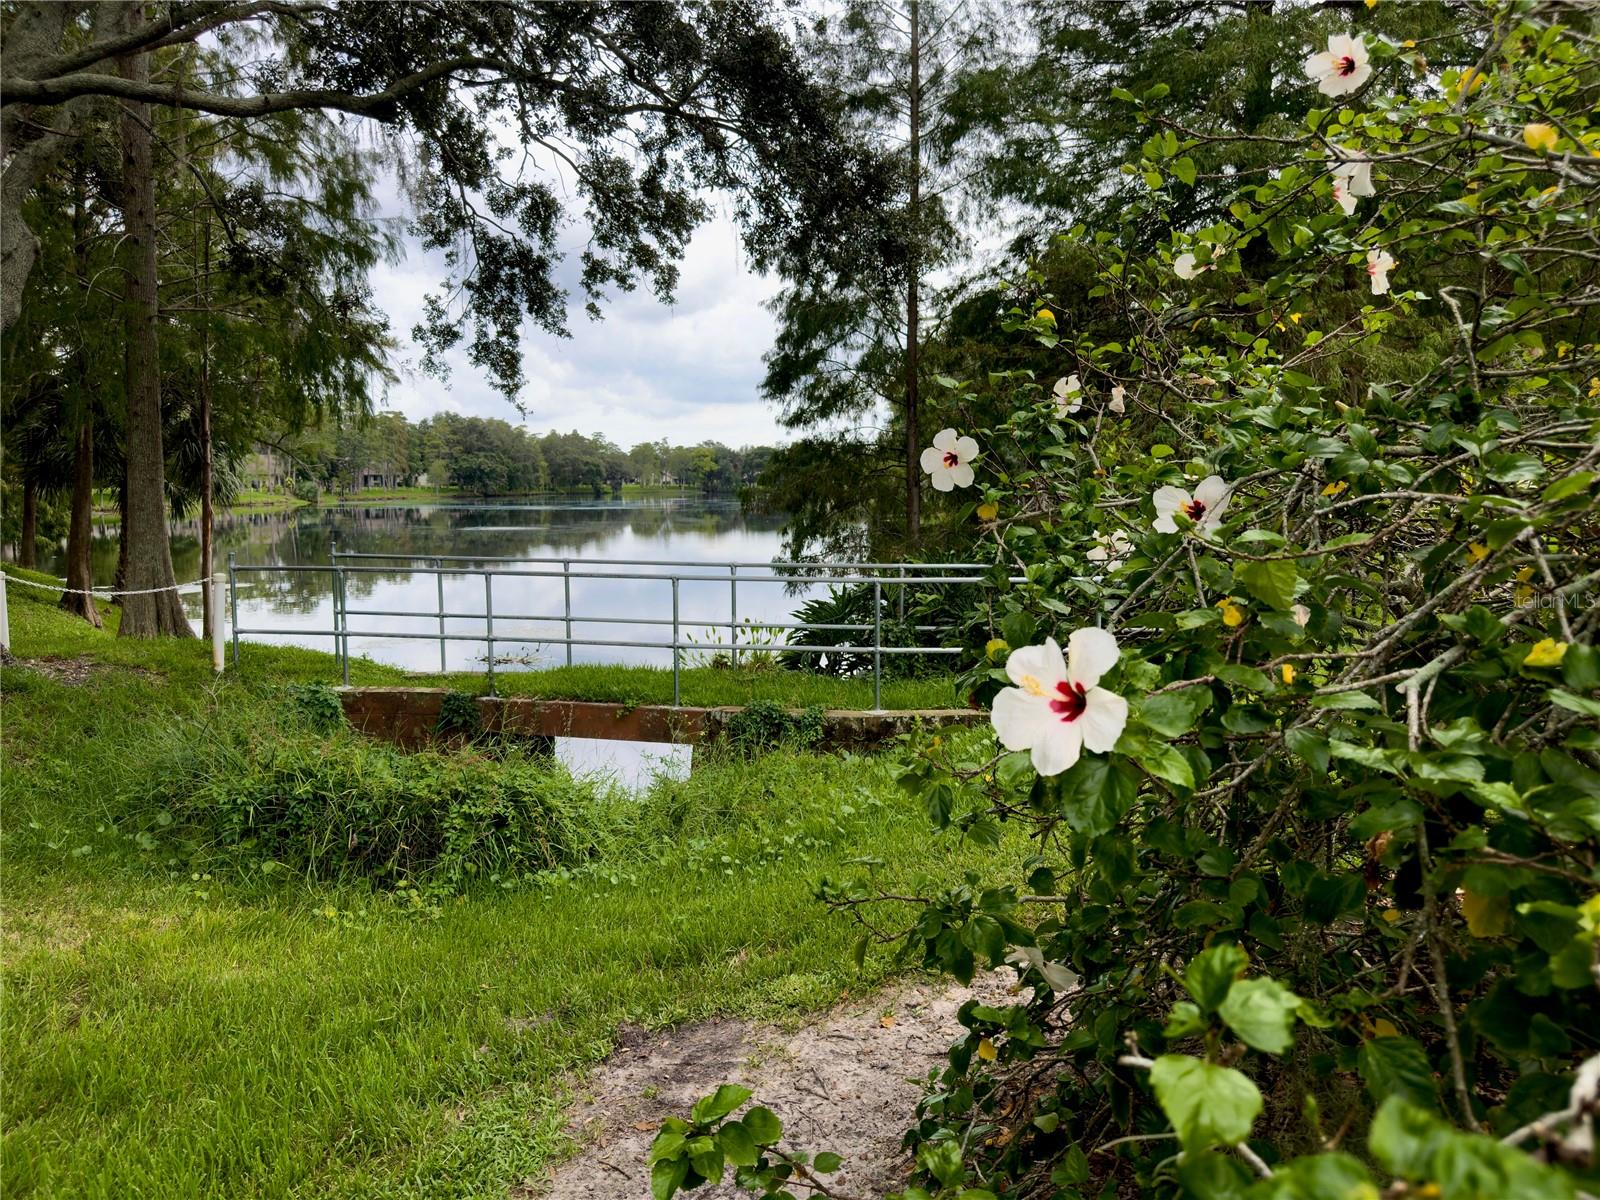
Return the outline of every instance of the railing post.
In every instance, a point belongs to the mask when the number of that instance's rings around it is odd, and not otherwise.
[[[882,711],[882,675],[881,598],[882,586],[881,579],[874,578],[874,660],[873,664],[874,680],[874,711]]]
[[[566,665],[570,667],[573,663],[573,641],[570,564],[570,560],[563,558],[564,616],[566,647]]]
[[[495,684],[494,667],[495,663],[492,600],[492,572],[486,570],[484,574],[485,592],[488,691],[489,696],[495,695]]]
[[[447,672],[445,612],[442,559],[435,559],[436,581],[440,662],[440,671],[441,675]]]
[[[228,577],[233,660],[233,664],[236,670],[239,665],[238,600],[238,591],[234,551],[228,551]]]
[[[905,619],[905,584],[902,582],[897,590],[898,602],[898,619],[903,623]],[[906,568],[902,565],[899,569],[899,576],[903,582],[906,574]]]
[[[680,578],[674,574],[671,578],[672,594],[672,654],[673,676],[673,706],[678,707],[681,703],[680,658],[679,650],[680,590]]]
[[[6,583],[3,571],[0,571],[0,651],[9,652],[11,644],[6,596]]]
[[[337,610],[335,620],[336,629],[341,632],[337,640],[340,649],[339,656],[341,661],[342,681],[344,686],[349,687],[348,611],[346,587],[343,568],[336,565],[334,569],[336,580]]]
[[[214,672],[218,674],[223,672],[225,663],[224,646],[224,638],[222,630],[222,608],[227,578],[222,572],[214,572],[209,582],[211,590],[210,601],[210,610],[212,617],[212,659]]]
[[[733,646],[731,661],[736,668],[739,664],[739,652],[737,648],[738,621],[737,606],[737,565],[730,563],[730,642]]]

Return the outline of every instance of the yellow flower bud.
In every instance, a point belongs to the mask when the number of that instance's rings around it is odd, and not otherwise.
[[[1035,314],[1035,320],[1043,322],[1052,325],[1056,325],[1056,318],[1053,312],[1047,308],[1040,307]]]
[[[992,661],[998,661],[1008,648],[1008,644],[1004,639],[996,638],[987,642],[985,650],[987,657]]]
[[[993,521],[998,517],[999,507],[995,502],[985,502],[977,507],[976,513],[981,520],[988,521]]]
[[[1230,598],[1224,598],[1215,605],[1221,612],[1224,625],[1230,628],[1235,628],[1244,623],[1246,613]]]
[[[1568,643],[1558,642],[1551,638],[1546,638],[1533,645],[1524,661],[1524,665],[1532,667],[1555,667],[1560,665],[1568,648]]]
[[[1558,141],[1558,133],[1552,125],[1542,122],[1534,122],[1526,124],[1522,133],[1523,142],[1533,151],[1548,152],[1553,151]]]
[[[1282,680],[1285,685],[1292,685],[1296,677],[1296,672],[1294,666],[1288,663],[1281,664],[1280,672]]]

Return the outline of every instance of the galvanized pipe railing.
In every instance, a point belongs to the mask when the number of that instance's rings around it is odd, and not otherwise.
[[[565,558],[521,558],[456,555],[417,556],[339,551],[335,542],[329,565],[240,566],[229,556],[234,664],[241,635],[272,636],[303,634],[305,630],[240,626],[237,612],[238,574],[327,573],[331,575],[333,612],[331,635],[345,685],[349,682],[350,638],[438,641],[442,673],[446,670],[448,642],[483,643],[490,695],[495,689],[495,644],[509,641],[564,645],[567,664],[573,664],[573,646],[671,650],[674,705],[681,702],[682,653],[686,650],[739,653],[750,648],[739,641],[738,583],[873,586],[872,624],[762,621],[760,628],[785,631],[872,632],[871,645],[780,645],[785,654],[871,654],[875,709],[882,709],[883,656],[911,654],[945,656],[960,654],[960,647],[883,645],[883,589],[886,582],[898,591],[898,612],[903,619],[905,588],[917,586],[979,586],[995,582],[991,575],[953,574],[992,569],[988,564],[714,562],[694,563],[666,560],[608,560],[602,567],[676,567],[671,573],[595,569]],[[672,605],[671,618],[580,616],[572,608],[572,584],[574,580],[669,581]],[[350,577],[400,574],[436,576],[436,611],[350,608]],[[685,583],[730,583],[729,641],[725,642],[684,642],[680,590]],[[562,579],[563,609],[561,615],[495,612],[492,577]],[[479,613],[446,610],[444,576],[484,578],[484,609]],[[580,636],[575,626],[588,624],[672,627],[669,643]],[[438,630],[426,633],[351,627],[350,617],[435,618]],[[502,630],[517,623],[560,623],[564,637],[495,634],[497,621]],[[451,620],[483,621],[483,632],[450,633],[446,625]],[[559,565],[560,570],[488,569],[490,564]],[[915,633],[941,633],[942,626],[914,625]],[[796,576],[780,572],[788,567],[823,573]],[[738,574],[740,568],[772,570],[766,575]],[[697,623],[720,629],[724,622],[713,620]],[[379,566],[384,560],[405,566]]]

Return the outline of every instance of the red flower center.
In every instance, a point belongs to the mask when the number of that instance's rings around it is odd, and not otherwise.
[[[1348,76],[1354,73],[1356,69],[1356,63],[1353,57],[1347,55],[1340,58],[1338,64],[1338,74],[1341,76]]]
[[[1086,709],[1086,692],[1082,685],[1070,681],[1064,680],[1055,685],[1061,699],[1052,699],[1049,703],[1051,711],[1057,714],[1063,723],[1069,723],[1076,720]]]
[[[1198,499],[1192,499],[1182,506],[1182,510],[1192,521],[1199,522],[1207,510],[1206,504]]]
[[[945,452],[943,459],[943,464],[948,469],[952,469],[959,465],[960,460],[957,454],[953,452]]]

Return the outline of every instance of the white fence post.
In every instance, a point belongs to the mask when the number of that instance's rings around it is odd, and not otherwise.
[[[224,669],[224,650],[223,617],[227,578],[226,574],[215,571],[210,580],[211,591],[210,610],[212,617],[212,662],[214,672],[220,674]]]
[[[0,650],[9,654],[11,645],[8,611],[6,597],[6,581],[4,572],[0,570]]]

